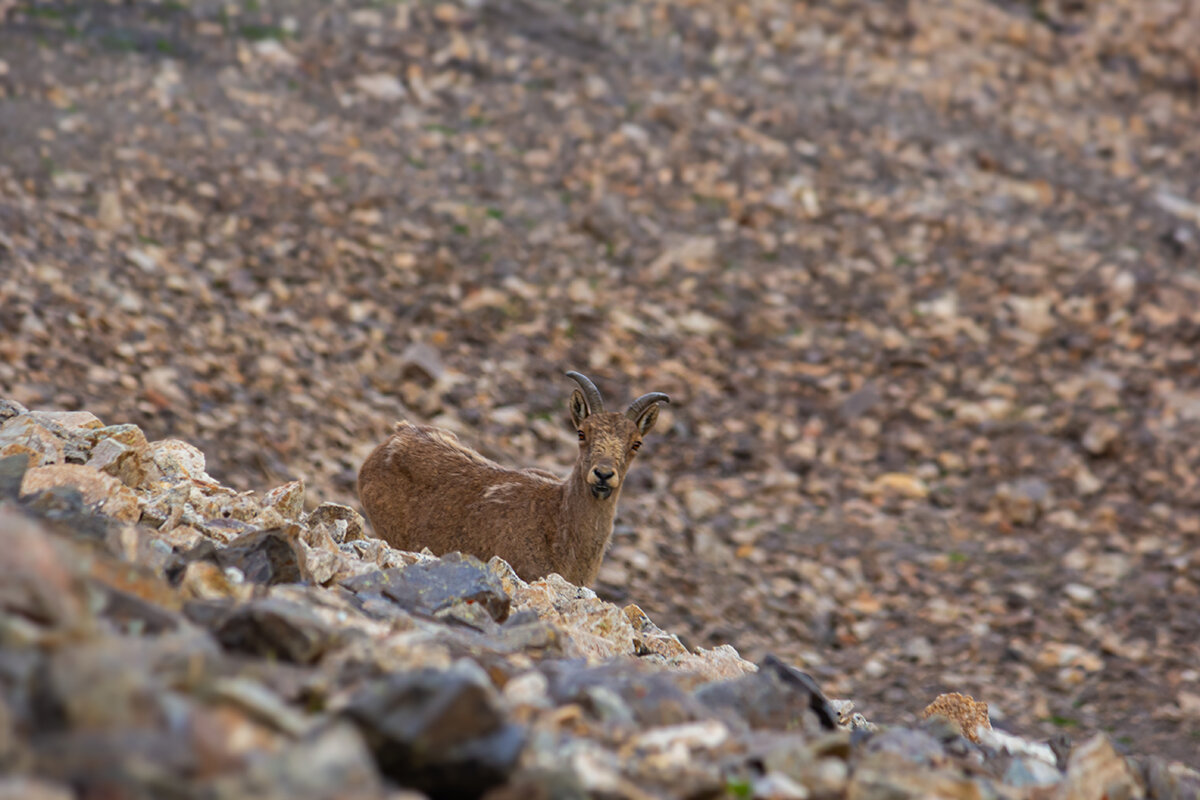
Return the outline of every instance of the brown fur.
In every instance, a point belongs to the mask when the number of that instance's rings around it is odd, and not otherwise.
[[[398,422],[391,437],[374,450],[361,467],[358,479],[358,494],[375,533],[395,548],[412,551],[427,547],[437,555],[460,550],[485,560],[496,555],[507,561],[523,579],[532,580],[555,571],[578,586],[594,583],[611,537],[614,517],[623,481],[643,436],[654,425],[659,407],[652,403],[634,419],[619,413],[593,413],[578,389],[571,397],[572,419],[583,435],[575,467],[565,479],[537,469],[511,469],[497,464],[459,442],[455,434],[430,426]]]

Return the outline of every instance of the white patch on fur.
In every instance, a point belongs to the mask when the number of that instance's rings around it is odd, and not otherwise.
[[[522,485],[514,482],[507,482],[489,485],[483,492],[483,496],[484,500],[503,499],[499,496],[516,489],[520,489]]]

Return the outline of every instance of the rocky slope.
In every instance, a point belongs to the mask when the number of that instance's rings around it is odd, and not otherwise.
[[[291,482],[262,495],[231,490],[208,477],[203,453],[178,439],[150,442],[136,425],[105,425],[89,412],[32,412],[0,399],[0,775],[0,797],[54,800],[61,798],[384,798],[453,797],[788,798],[1186,798],[1200,794],[1200,773],[1155,757],[1125,758],[1103,734],[1072,747],[1038,744],[991,729],[986,705],[956,694],[936,698],[919,728],[876,727],[852,711],[852,702],[826,700],[812,678],[773,656],[753,665],[728,646],[690,651],[633,605],[619,608],[556,576],[526,584],[503,562],[399,552],[366,535],[360,515],[346,506],[326,502],[305,513],[303,486]]]
[[[673,397],[631,476],[597,594],[622,606],[632,602],[691,646],[731,644],[756,663],[774,652],[877,721],[914,725],[924,700],[954,690],[987,698],[994,717],[1037,738],[1111,736],[1117,743],[1196,764],[1200,729],[1200,272],[1200,4],[1187,0],[153,0],[128,3],[0,0],[0,394],[35,408],[80,409],[200,446],[218,482],[248,492],[304,478],[308,497],[354,506],[353,473],[398,417],[442,424],[498,460],[562,472],[574,445],[563,425],[567,368],[589,373],[613,402],[660,389]]]

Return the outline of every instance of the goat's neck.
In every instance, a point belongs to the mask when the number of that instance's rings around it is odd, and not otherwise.
[[[593,581],[610,539],[620,488],[608,500],[600,501],[593,497],[589,486],[581,469],[577,465],[563,485],[563,508],[562,521],[555,547],[558,564],[564,571],[563,576],[579,584],[586,584]]]

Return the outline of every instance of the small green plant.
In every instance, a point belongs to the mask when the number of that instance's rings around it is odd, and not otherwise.
[[[238,32],[242,38],[255,42],[270,39],[281,40],[286,38],[286,32],[279,26],[251,23],[239,25]]]
[[[727,780],[725,789],[727,796],[735,798],[749,798],[753,797],[753,786],[749,780],[744,778],[731,778]]]
[[[1079,722],[1077,720],[1059,715],[1051,715],[1043,720],[1061,728],[1074,728],[1079,726]]]

